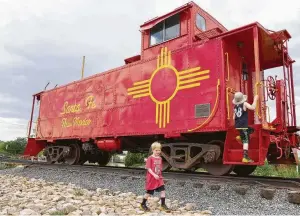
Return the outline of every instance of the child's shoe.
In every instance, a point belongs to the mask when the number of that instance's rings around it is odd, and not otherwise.
[[[243,163],[250,163],[255,162],[247,156],[244,156],[242,160]]]
[[[150,210],[146,205],[147,204],[141,204],[140,207],[141,209],[147,212],[147,211],[151,211]]]
[[[170,209],[164,204],[163,203],[160,207],[160,210],[168,212],[170,212]]]
[[[236,141],[240,143],[241,144],[243,144],[240,136],[236,136]]]

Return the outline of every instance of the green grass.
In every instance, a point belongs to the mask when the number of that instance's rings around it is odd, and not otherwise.
[[[20,155],[11,153],[6,151],[2,149],[0,149],[0,154],[8,157],[12,159],[16,159],[19,158]]]
[[[49,214],[52,215],[66,215],[68,214],[62,211],[56,211]]]
[[[74,195],[77,196],[83,196],[84,194],[83,190],[75,188],[74,191]]]
[[[291,178],[295,178],[300,177],[300,175],[298,172],[297,174],[296,165],[271,165],[266,162],[265,165],[262,166],[258,166],[254,172],[253,171],[253,175],[260,176],[265,176],[280,177]]]
[[[9,156],[13,155],[11,153],[4,151],[6,150],[0,149],[0,154],[8,156]]]
[[[144,164],[140,163],[137,163],[133,164],[127,167],[136,168],[144,168],[145,166],[145,162]]]
[[[18,165],[11,163],[0,163],[0,170],[12,168],[16,167]]]

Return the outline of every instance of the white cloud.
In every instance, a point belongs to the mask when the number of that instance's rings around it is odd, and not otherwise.
[[[14,112],[8,109],[1,109],[0,107],[0,115],[7,114],[9,114],[14,113]]]
[[[231,20],[235,22],[244,23],[251,23],[257,21],[263,25],[274,27],[277,29],[278,25],[281,25],[298,19],[299,14],[300,2],[294,0],[293,4],[286,4],[281,0],[267,0],[263,1],[259,0],[245,1],[242,2],[238,0],[231,0],[226,2],[226,6],[225,10],[231,13],[220,13],[224,16],[227,15],[227,20]],[[223,8],[216,9],[220,11],[224,9]]]
[[[19,101],[19,99],[6,93],[1,93],[0,91],[0,104],[9,103],[14,103]]]
[[[0,140],[5,141],[16,139],[18,137],[25,137],[27,134],[27,129],[28,121],[24,120],[26,119],[10,118],[6,118],[0,117]]]

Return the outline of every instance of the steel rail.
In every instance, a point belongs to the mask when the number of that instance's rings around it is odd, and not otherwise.
[[[244,185],[258,185],[264,187],[268,187],[280,189],[300,189],[300,178],[268,177],[270,176],[258,176],[250,175],[246,177],[241,177],[234,174],[226,176],[214,176],[204,172],[194,172],[172,171],[164,172],[164,178],[168,181],[177,181],[202,182],[209,182],[217,184],[222,183],[236,183]],[[98,172],[114,175],[118,175],[121,177],[137,176],[144,177],[146,170],[143,168],[117,167],[111,166],[99,167],[101,166],[86,164],[88,165],[78,165],[56,164],[51,164],[44,162],[34,162],[26,160],[10,159],[1,159],[0,157],[0,162],[13,163],[23,165],[25,165],[25,168],[36,167],[51,169],[59,169],[68,171],[73,172],[81,172],[93,174],[100,173]]]

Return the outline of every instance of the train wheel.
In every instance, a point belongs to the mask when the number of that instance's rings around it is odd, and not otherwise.
[[[237,174],[239,176],[247,176],[254,172],[257,166],[255,165],[236,165],[234,169],[233,168],[233,172]]]
[[[78,163],[79,165],[83,165],[87,160],[87,158],[88,158],[86,154],[82,148],[80,148],[80,157]]]
[[[185,169],[184,172],[190,173],[195,172],[197,168],[195,167],[193,167],[189,169]]]
[[[230,174],[234,168],[234,165],[230,165],[224,164],[223,165],[222,160],[218,161],[220,162],[215,163],[203,164],[203,168],[206,169],[209,174],[217,176],[221,176]]]
[[[46,156],[46,160],[47,162],[46,163],[50,164],[54,164],[55,162],[56,161],[52,161],[50,156],[48,155]]]
[[[111,154],[110,156],[109,152],[101,152],[101,154],[98,160],[99,167],[100,166],[106,166],[109,162],[111,158]]]
[[[222,158],[219,158],[216,162],[212,163],[203,164],[202,168],[206,169],[209,174],[217,176],[221,176],[230,174],[233,170],[234,169],[234,165],[231,165],[223,164],[223,162]],[[223,154],[224,144],[225,143],[219,140],[213,140],[215,141],[211,141],[207,144],[210,144],[219,145],[221,153],[221,157]]]
[[[69,165],[73,165],[78,164],[80,157],[80,146],[77,144],[71,144],[70,147],[71,147],[69,155],[64,158],[64,162]]]

